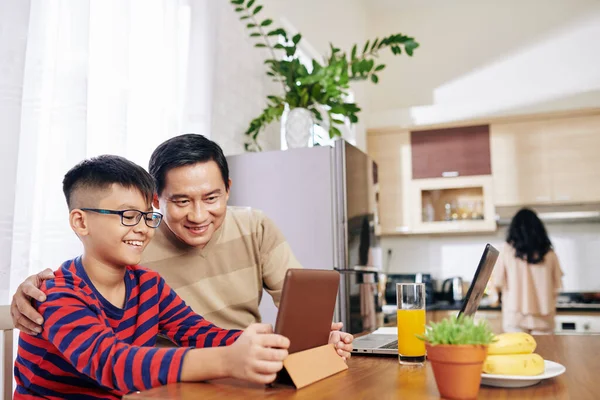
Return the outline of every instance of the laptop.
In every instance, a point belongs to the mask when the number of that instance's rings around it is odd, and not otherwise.
[[[473,316],[477,310],[494,267],[499,254],[498,250],[491,245],[487,244],[480,260],[478,266],[471,284],[461,306],[458,316],[462,315]],[[374,334],[372,333],[355,339],[353,343],[353,354],[369,355],[370,354],[398,356],[397,334]]]

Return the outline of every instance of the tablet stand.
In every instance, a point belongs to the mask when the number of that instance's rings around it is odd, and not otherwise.
[[[291,354],[283,361],[284,369],[281,376],[280,382],[285,383],[285,378],[289,377],[296,388],[300,389],[306,386],[347,369],[349,368],[344,361],[337,353],[333,344],[325,345]]]

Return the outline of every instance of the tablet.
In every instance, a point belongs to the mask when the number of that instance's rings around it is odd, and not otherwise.
[[[275,327],[275,333],[283,335],[290,340],[290,346],[288,350],[289,354],[328,344],[340,280],[340,275],[337,271],[329,270],[299,269],[289,269],[286,274]]]

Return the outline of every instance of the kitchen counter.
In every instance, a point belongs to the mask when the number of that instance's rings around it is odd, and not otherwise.
[[[462,303],[453,303],[443,302],[440,302],[425,306],[427,310],[433,311],[438,310],[460,310]],[[502,309],[498,306],[479,306],[477,310],[486,310],[499,311]]]
[[[558,313],[563,312],[600,312],[600,304],[590,304],[570,303],[557,305],[556,309]],[[426,311],[447,310],[460,310],[462,304],[460,303],[437,302],[426,306]],[[387,305],[382,308],[385,315],[395,315],[396,311],[396,305]],[[501,311],[501,307],[490,305],[488,306],[479,306],[477,310],[484,311]]]
[[[340,373],[299,390],[286,386],[265,387],[231,379],[221,380],[204,383],[185,383],[173,384],[126,396],[125,400],[199,399],[206,400],[228,398],[250,400],[268,397],[272,399],[384,399],[390,398],[415,399],[440,399],[430,364],[420,368],[400,366],[396,357],[354,356],[348,361],[349,369]],[[574,399],[583,400],[600,398],[600,386],[597,382],[597,373],[600,369],[600,338],[592,336],[536,336],[538,347],[536,352],[546,359],[560,363],[567,368],[564,374],[527,388],[509,389],[482,386],[479,395],[479,399]]]

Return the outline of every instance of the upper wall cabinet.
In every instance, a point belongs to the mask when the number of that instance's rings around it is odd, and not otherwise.
[[[514,206],[523,205],[585,203],[600,201],[600,115],[551,118],[521,122],[491,124],[491,138],[494,203],[498,206]]]
[[[552,189],[549,159],[546,155],[547,142],[544,137],[544,131],[538,121],[534,122],[527,122],[496,124],[491,124],[491,147],[494,200],[495,206],[504,206],[538,204],[547,204],[552,202]]]
[[[548,155],[552,173],[552,195],[554,203],[584,203],[600,201],[600,114],[592,117],[564,119],[555,122],[554,128],[548,130]]]
[[[452,128],[412,131],[410,135],[412,158],[412,179],[418,179],[445,177],[491,175],[490,146],[489,125],[480,125]]]

